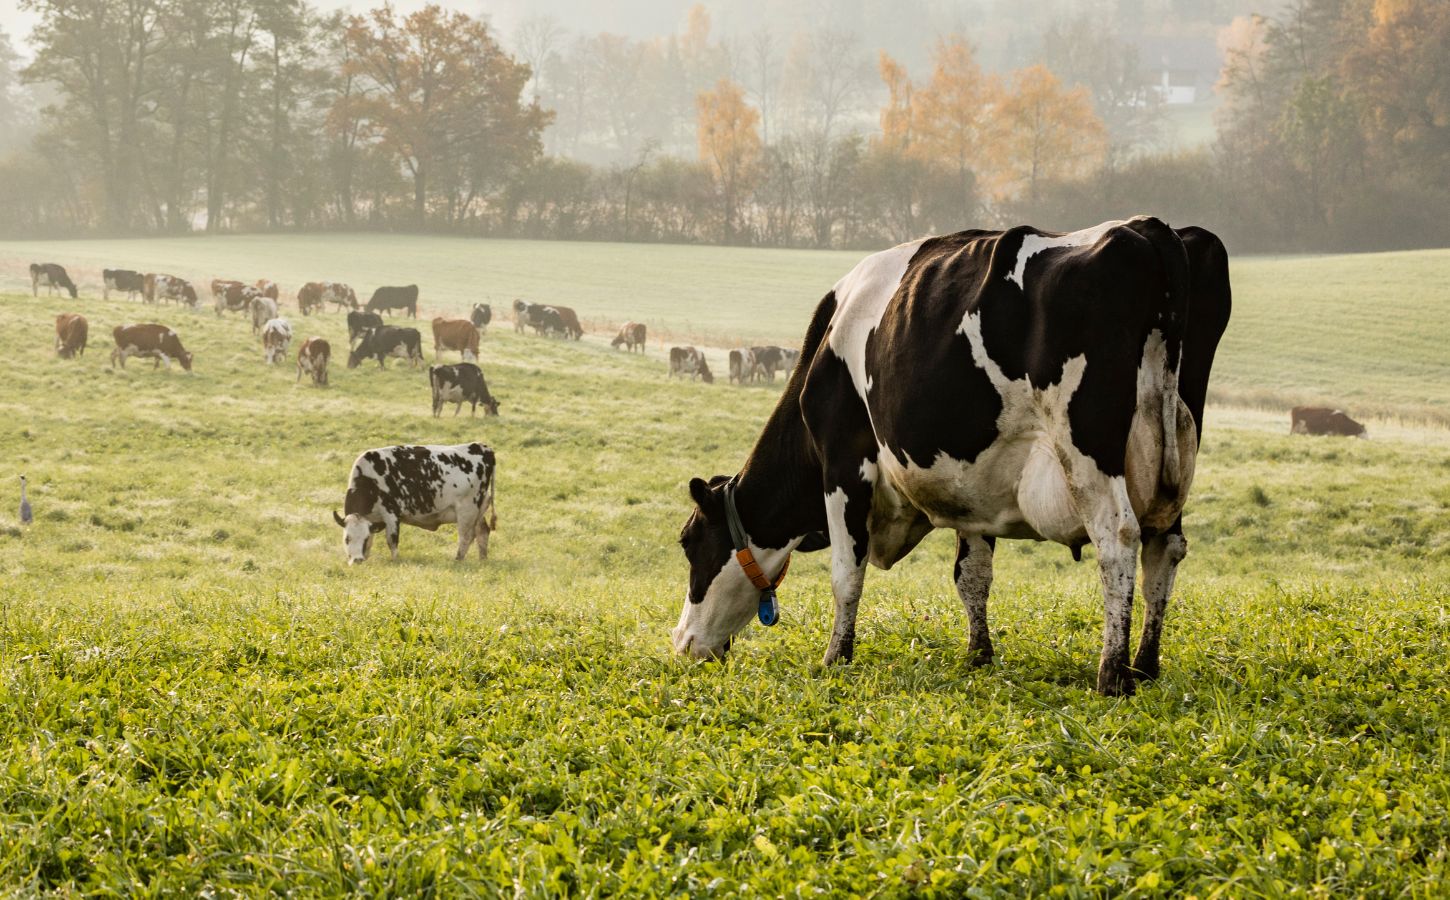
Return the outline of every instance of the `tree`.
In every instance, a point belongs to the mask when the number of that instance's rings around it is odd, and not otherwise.
[[[451,219],[466,215],[483,182],[501,168],[539,155],[539,136],[550,117],[534,103],[524,107],[519,98],[530,71],[502,51],[484,22],[431,4],[399,21],[391,7],[385,6],[349,20],[346,37],[352,49],[346,71],[366,77],[374,91],[356,102],[386,151],[398,158],[413,180],[413,216],[418,227],[427,223],[430,177],[451,177],[447,201]]]
[[[540,103],[540,88],[545,66],[551,56],[567,35],[567,30],[551,15],[531,15],[520,25],[515,40],[520,57],[529,67],[532,98],[535,104]]]
[[[993,171],[995,164],[995,111],[1000,99],[1000,87],[996,79],[982,72],[976,61],[972,46],[960,34],[938,41],[933,57],[933,72],[927,84],[916,89],[911,96],[912,152],[955,171],[959,214],[964,224],[974,218],[978,201],[978,173]]]
[[[759,114],[746,103],[743,91],[736,83],[721,78],[713,91],[701,92],[697,102],[697,130],[700,160],[709,166],[714,177],[722,211],[724,243],[735,243],[739,205],[753,185],[761,152],[761,143],[758,130]]]
[[[1008,187],[1025,182],[1029,199],[1036,202],[1042,180],[1085,175],[1101,163],[1105,149],[1105,128],[1093,111],[1091,100],[1085,88],[1064,89],[1053,73],[1041,65],[1035,65],[1015,73],[997,111],[1003,154],[1001,168]]]

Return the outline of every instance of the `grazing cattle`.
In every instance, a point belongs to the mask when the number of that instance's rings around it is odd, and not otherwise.
[[[273,281],[263,278],[256,281],[254,286],[266,297],[276,303],[280,303],[280,293],[278,285]]]
[[[306,316],[313,310],[324,311],[326,303],[334,303],[338,309],[357,310],[358,304],[354,290],[346,284],[330,282],[309,282],[300,289],[297,296],[299,309]]]
[[[131,270],[103,269],[103,298],[109,300],[111,291],[126,292],[128,300],[133,299],[139,294],[145,294],[145,278],[141,273]]]
[[[470,545],[476,541],[480,560],[487,558],[490,533],[498,527],[494,498],[495,451],[479,443],[454,446],[395,446],[369,450],[360,455],[352,466],[342,515],[333,512],[334,520],[342,528],[349,565],[362,562],[368,557],[374,534],[384,531],[393,560],[397,560],[400,526],[406,524],[434,531],[443,523],[457,523],[458,530],[457,560],[464,560]]]
[[[752,381],[757,377],[764,377],[768,382],[773,383],[777,371],[787,368],[787,353],[784,349],[777,346],[759,346],[750,348],[753,359]]]
[[[252,321],[252,331],[254,335],[260,332],[264,325],[278,316],[278,302],[259,294],[252,298],[250,304],[250,309]]]
[[[56,318],[56,340],[55,347],[57,355],[64,359],[72,358],[83,355],[88,340],[88,322],[84,316],[73,313],[63,313]]]
[[[671,347],[670,352],[670,377],[689,377],[693,380],[698,377],[706,383],[713,383],[713,376],[702,353],[692,346],[685,347]]]
[[[264,349],[264,357],[266,364],[272,365],[281,360],[286,354],[293,336],[293,330],[289,321],[283,318],[272,318],[265,323],[261,330],[261,336]]]
[[[184,279],[169,275],[150,273],[144,277],[143,300],[148,303],[156,303],[161,300],[177,303],[192,308],[197,306],[198,298],[194,287]]]
[[[428,372],[432,395],[433,417],[440,417],[444,403],[455,402],[455,417],[460,413],[462,402],[470,402],[472,415],[476,415],[476,406],[484,405],[486,415],[498,416],[499,402],[491,396],[480,368],[472,363],[466,362],[456,365],[434,365],[429,367]]]
[[[213,279],[210,283],[210,291],[213,298],[214,304],[219,304],[224,295],[233,287],[239,288],[244,286],[242,282],[234,280],[222,279]]]
[[[491,305],[486,303],[480,303],[473,306],[470,316],[470,320],[474,326],[478,328],[481,332],[486,332],[487,325],[491,322],[492,314]]]
[[[165,325],[150,323],[146,324],[130,324],[118,326],[112,331],[116,346],[111,355],[111,365],[113,369],[118,361],[123,369],[128,356],[154,359],[153,369],[163,362],[169,371],[173,359],[178,360],[185,371],[192,371],[193,354],[185,350],[176,332]]]
[[[247,313],[252,311],[254,301],[265,299],[257,288],[237,282],[224,283],[219,293],[214,293],[215,302],[214,311],[219,318],[226,312],[236,312]],[[254,334],[259,327],[254,318]],[[271,313],[275,316],[276,309],[274,302]],[[214,288],[217,283],[213,282]]]
[[[348,313],[347,319],[350,347],[368,330],[383,327],[383,320],[378,314],[354,310]]]
[[[310,375],[314,383],[320,387],[328,384],[328,366],[330,359],[330,344],[324,339],[317,337],[310,337],[304,342],[299,350],[297,361],[298,374],[297,378],[299,382],[304,373]]]
[[[424,360],[421,348],[421,336],[417,329],[385,326],[366,331],[350,354],[347,366],[350,370],[356,368],[366,359],[375,358],[381,368],[385,369],[385,359],[390,356],[407,359],[412,367],[416,368]]]
[[[435,317],[431,322],[434,339],[435,361],[439,358],[443,350],[460,351],[463,362],[478,360],[479,340],[479,331],[470,320]]]
[[[531,310],[535,305],[519,299],[516,299],[512,304],[514,312],[514,330],[518,333],[523,333],[531,321]]]
[[[53,295],[56,288],[67,290],[72,300],[78,297],[78,289],[62,266],[52,263],[31,263],[29,269],[32,279],[33,295],[38,297],[38,290],[40,286],[46,286],[48,290],[48,295]]]
[[[1291,434],[1316,435],[1349,436],[1367,438],[1367,432],[1364,426],[1351,418],[1341,410],[1324,407],[1297,406],[1291,410]]]
[[[800,364],[741,472],[689,483],[695,506],[680,536],[690,569],[686,603],[672,637],[676,652],[718,658],[754,613],[767,625],[776,619],[775,593],[792,551],[831,548],[835,619],[824,662],[850,661],[866,563],[889,569],[935,528],[951,528],[959,538],[954,578],[969,619],[968,651],[980,665],[994,656],[985,613],[997,538],[1051,540],[1073,549],[1094,543],[1107,614],[1096,687],[1106,695],[1131,693],[1135,678],[1157,677],[1162,618],[1178,564],[1186,554],[1181,515],[1194,472],[1210,368],[1231,307],[1227,254],[1217,236],[1196,227],[1175,232],[1154,218],[1137,218],[1064,235],[1020,227],[1004,231],[971,231],[913,242],[866,258],[825,295],[809,324]],[[1132,602],[1140,546],[1146,614],[1136,659],[1128,663]]]
[[[637,347],[640,353],[644,353],[646,344],[647,330],[643,323],[627,322],[620,329],[617,335],[611,342],[611,346],[617,348],[623,345],[627,351],[633,352]]]
[[[756,369],[754,351],[750,348],[730,349],[728,357],[728,381],[744,385],[747,380],[754,381]]]
[[[390,317],[394,309],[405,309],[408,316],[416,318],[419,293],[417,285],[410,285],[402,287],[378,287],[366,305],[366,311],[375,312],[387,311]]]
[[[556,313],[562,325],[563,336],[576,341],[581,339],[583,331],[579,318],[572,308],[554,305],[550,305],[547,309],[552,310]]]

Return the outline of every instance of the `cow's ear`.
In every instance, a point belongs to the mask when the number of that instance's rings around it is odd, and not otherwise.
[[[331,512],[336,523],[340,527],[345,527],[345,523],[343,518],[335,510]]]
[[[374,523],[370,525],[370,531],[373,535],[384,531],[387,526],[383,523]]]
[[[697,477],[691,479],[689,483],[689,489],[691,496],[703,514],[708,517],[721,507],[720,501],[707,482],[703,479]]]

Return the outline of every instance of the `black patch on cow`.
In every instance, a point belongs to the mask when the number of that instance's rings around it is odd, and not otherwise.
[[[355,348],[351,351],[348,362],[348,368],[355,368],[363,361],[370,358],[377,360],[380,368],[386,368],[385,359],[399,349],[403,349],[408,360],[418,360],[422,359],[421,336],[417,329],[391,326],[384,326],[366,331]]]
[[[868,520],[874,487],[863,479],[862,471],[864,462],[877,463],[878,450],[866,407],[856,393],[847,364],[828,346],[819,351],[808,373],[800,400],[800,408],[822,470],[824,495],[828,496],[839,490],[846,494],[845,522],[852,541],[855,562],[859,565],[866,559],[869,543]]]

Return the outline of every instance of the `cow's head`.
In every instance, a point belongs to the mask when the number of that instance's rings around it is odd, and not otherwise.
[[[367,356],[364,352],[364,349],[369,346],[372,335],[372,330],[364,330],[362,334],[357,346],[351,350],[347,364],[347,369],[356,369]]]
[[[715,475],[709,482],[699,478],[693,478],[688,486],[695,505],[681,532],[680,543],[689,564],[689,578],[684,605],[679,621],[671,634],[674,651],[701,659],[721,659],[728,650],[734,636],[749,623],[759,606],[760,592],[751,582],[735,558],[725,508],[724,488],[729,478]],[[767,571],[774,571],[781,565],[786,548],[774,550],[752,547],[757,561]]]
[[[78,291],[77,286],[73,283],[66,285],[71,299],[76,299],[78,295]]]
[[[482,402],[482,404],[485,408],[486,415],[493,416],[498,416],[500,405],[498,401],[491,396],[486,396]]]
[[[193,353],[185,351],[183,351],[178,358],[184,370],[188,372],[192,372]]]
[[[334,520],[343,530],[345,548],[348,558],[349,565],[357,564],[367,559],[370,552],[373,536],[386,528],[383,523],[373,523],[361,515],[350,514],[344,518],[334,511]]]
[[[701,358],[699,370],[702,381],[706,383],[713,383],[713,376],[702,356]]]

